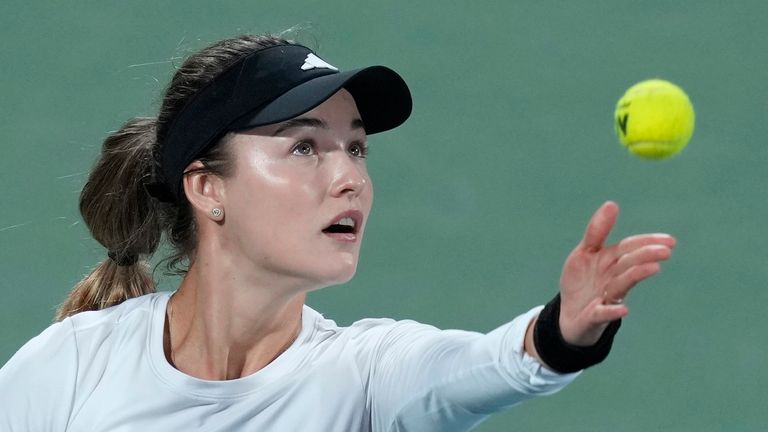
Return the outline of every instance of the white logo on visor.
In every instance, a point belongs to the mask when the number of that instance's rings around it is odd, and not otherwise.
[[[339,69],[331,65],[318,57],[315,54],[311,53],[307,55],[304,63],[301,67],[302,70],[310,70],[316,68],[325,68],[337,71]]]

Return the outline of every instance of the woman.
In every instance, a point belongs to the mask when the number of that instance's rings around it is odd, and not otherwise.
[[[367,135],[394,128],[406,120],[412,110],[409,90],[397,73],[380,66],[342,73],[306,48],[277,38],[244,36],[214,43],[187,59],[168,86],[158,118],[133,119],[105,140],[102,155],[81,194],[80,209],[95,238],[107,248],[109,257],[75,288],[58,313],[59,321],[24,346],[0,371],[0,429],[7,431],[250,430],[295,431],[445,431],[469,429],[494,412],[531,397],[556,391],[607,355],[620,319],[629,312],[622,301],[634,284],[655,274],[674,246],[674,238],[663,234],[638,235],[609,246],[603,245],[619,213],[616,204],[606,203],[593,215],[582,241],[564,263],[560,294],[544,308],[538,307],[487,334],[437,329],[410,321],[363,320],[343,329],[303,304],[308,291],[348,281],[354,274],[373,194],[365,163]],[[154,253],[164,235],[175,249],[169,264],[184,270],[182,283],[175,293],[157,293],[142,259]]]

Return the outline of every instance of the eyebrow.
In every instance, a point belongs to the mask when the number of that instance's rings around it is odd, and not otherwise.
[[[277,136],[292,128],[298,128],[307,127],[325,129],[329,128],[328,124],[324,121],[320,119],[307,117],[300,117],[285,121],[280,126],[273,134],[272,136]],[[365,129],[363,121],[359,118],[354,118],[351,123],[351,129]]]
[[[351,129],[361,129],[365,130],[365,126],[363,122],[360,118],[355,118],[351,123]]]

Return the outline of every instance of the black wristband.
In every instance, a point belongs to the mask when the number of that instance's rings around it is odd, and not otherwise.
[[[569,373],[581,370],[602,362],[610,352],[614,337],[621,324],[621,320],[614,321],[609,324],[595,345],[583,347],[570,344],[563,339],[559,326],[560,304],[560,294],[546,305],[539,315],[534,328],[533,339],[534,345],[542,361],[550,368],[559,373]]]

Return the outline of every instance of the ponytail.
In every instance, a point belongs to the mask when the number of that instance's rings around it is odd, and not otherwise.
[[[156,137],[156,118],[134,118],[104,140],[101,157],[92,171],[80,195],[80,211],[94,238],[107,249],[109,257],[78,283],[57,311],[56,320],[60,320],[79,312],[101,309],[118,304],[130,298],[155,292],[155,284],[147,265],[139,258],[151,255],[157,248],[162,236],[162,231],[158,207],[159,203],[149,196],[144,187],[152,174],[153,158],[152,150]]]

